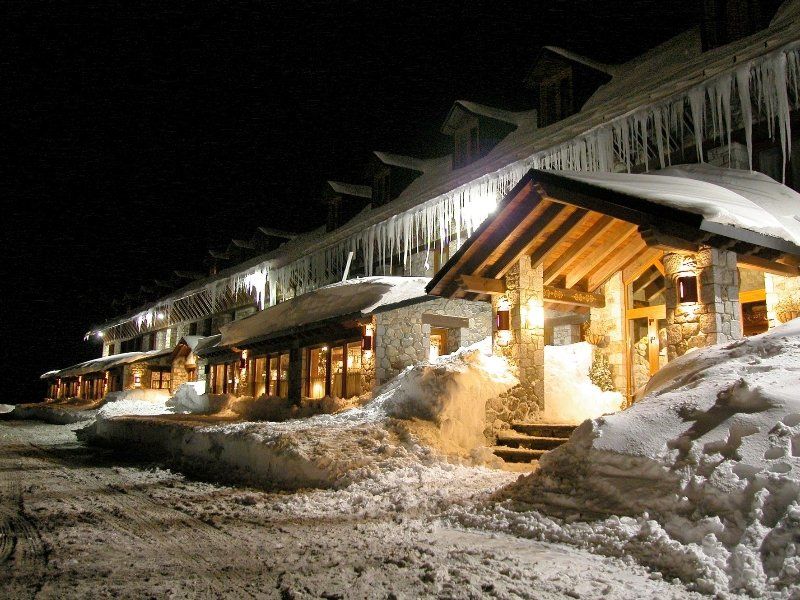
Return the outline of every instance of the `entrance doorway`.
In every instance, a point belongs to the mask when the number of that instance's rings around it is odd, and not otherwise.
[[[667,363],[667,352],[665,335],[666,327],[665,280],[663,268],[659,262],[655,262],[627,286],[626,334],[628,339],[628,390],[629,398],[633,399],[657,371]]]
[[[448,330],[444,328],[431,327],[430,340],[429,360],[433,361],[442,356],[449,353],[448,346]]]

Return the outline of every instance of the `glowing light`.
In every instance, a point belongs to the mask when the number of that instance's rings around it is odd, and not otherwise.
[[[104,336],[103,332],[101,331],[97,331],[95,334],[97,337],[102,339]]]
[[[165,317],[165,313],[163,312],[159,312],[156,314],[156,318],[159,319],[164,319]]]
[[[523,316],[523,320],[527,328],[531,329],[542,328],[544,327],[544,308],[541,301],[532,298],[527,302]]]

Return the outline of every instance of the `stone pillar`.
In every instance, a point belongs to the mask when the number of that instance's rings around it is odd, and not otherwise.
[[[544,408],[544,342],[543,271],[541,266],[532,270],[528,257],[525,257],[506,274],[506,294],[511,305],[510,316],[511,340],[507,346],[499,346],[495,335],[494,352],[508,359],[516,369],[521,384],[490,406],[492,414],[502,421],[531,419]]]
[[[666,275],[665,283],[668,353],[669,361],[692,349],[742,338],[739,299],[739,276],[734,252],[704,246],[695,254],[665,253],[663,260]],[[678,304],[676,281],[679,276],[697,275],[699,289],[698,302]]]

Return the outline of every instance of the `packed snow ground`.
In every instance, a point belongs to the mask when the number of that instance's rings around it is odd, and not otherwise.
[[[438,513],[453,504],[473,504],[514,478],[510,473],[453,466],[454,477],[416,488],[413,478],[394,486],[375,478],[337,490],[304,490],[286,493],[200,482],[124,454],[85,447],[75,442],[73,426],[49,425],[31,421],[0,421],[0,540],[0,598],[249,598],[506,598],[555,599],[578,598],[693,598],[683,587],[660,580],[641,567],[622,560],[600,556],[566,544],[533,541],[505,534],[457,529],[439,520]],[[401,499],[409,494],[416,498],[411,505]]]
[[[494,460],[480,444],[485,400],[515,385],[505,362],[474,349],[408,369],[369,400],[340,412],[275,423],[244,422],[232,408],[243,400],[198,395],[187,389],[171,400],[158,400],[137,411],[147,415],[160,404],[164,411],[207,411],[212,415],[184,414],[116,417],[125,411],[124,396],[100,409],[96,421],[83,435],[122,447],[146,448],[189,472],[286,489],[320,488],[284,496],[279,510],[323,520],[337,512],[367,521],[389,514],[442,514],[447,531],[465,528],[482,540],[481,530],[500,534],[507,546],[524,545],[522,538],[572,546],[653,569],[651,581],[667,580],[667,590],[689,590],[722,596],[800,597],[800,336],[800,319],[760,336],[694,352],[669,364],[650,382],[643,399],[626,411],[584,422],[567,444],[543,458],[539,472],[514,482],[510,473],[476,466]],[[578,586],[573,593],[584,595],[587,588]]]
[[[643,399],[624,412],[585,422],[565,445],[543,458],[540,470],[497,494],[497,501],[476,510],[455,508],[451,516],[456,522],[499,530],[537,539],[565,541],[615,556],[628,555],[670,577],[678,577],[703,593],[743,592],[754,596],[800,597],[800,319],[756,337],[696,351],[668,364],[650,381]]]

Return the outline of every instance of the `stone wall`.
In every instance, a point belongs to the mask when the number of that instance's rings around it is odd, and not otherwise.
[[[151,373],[149,367],[144,363],[132,363],[123,367],[123,389],[128,390],[138,388],[148,388],[150,384]],[[138,373],[140,380],[138,387],[135,383],[135,378]]]
[[[605,308],[590,308],[590,321],[597,323],[601,321],[610,325],[610,329],[600,346],[600,351],[607,357],[612,370],[614,388],[625,396],[627,392],[627,355],[625,341],[625,328],[626,324],[624,295],[626,292],[622,272],[617,272],[602,286],[601,291],[605,299]]]
[[[770,328],[780,324],[781,322],[778,317],[776,307],[779,301],[786,299],[791,295],[797,295],[800,299],[800,277],[785,277],[767,273],[765,276],[765,285],[767,312]]]
[[[668,355],[669,361],[684,354],[690,349],[742,338],[739,299],[739,277],[735,253],[710,247],[703,247],[695,254],[665,253],[663,260],[666,273],[665,284]],[[699,288],[698,303],[678,303],[676,281],[679,276],[696,275]]]
[[[462,346],[467,346],[484,339],[491,334],[492,311],[490,303],[440,298],[425,302],[398,308],[375,314],[375,376],[376,384],[380,385],[398,374],[407,367],[426,359],[429,355],[431,325],[421,323],[424,313],[469,319],[469,327],[460,329],[458,335]]]
[[[544,407],[544,337],[543,274],[541,265],[536,269],[531,268],[529,259],[525,257],[509,270],[505,278],[506,294],[511,306],[510,314],[511,342],[506,346],[499,345],[498,336],[494,335],[494,353],[509,359],[520,380],[520,384],[506,393],[487,402],[485,435],[491,440],[499,430],[508,428],[515,421],[535,420]],[[497,298],[492,302],[496,309]]]

